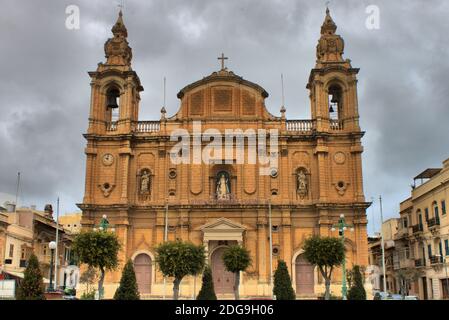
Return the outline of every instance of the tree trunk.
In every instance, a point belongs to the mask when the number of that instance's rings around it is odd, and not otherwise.
[[[103,297],[103,285],[105,276],[105,272],[103,268],[100,268],[101,275],[98,284],[98,289],[99,299],[101,300]]]
[[[234,290],[235,300],[239,300],[239,288],[240,276],[240,272],[236,272],[235,275]]]
[[[330,277],[325,277],[325,300],[330,300],[330,283],[331,285]]]
[[[182,279],[175,278],[173,282],[173,298],[174,300],[178,300],[179,296],[179,289],[180,283]]]

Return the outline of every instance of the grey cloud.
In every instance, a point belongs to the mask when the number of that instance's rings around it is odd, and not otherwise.
[[[23,172],[22,200],[27,204],[36,203],[41,207],[48,202],[54,203],[58,194],[63,200],[64,211],[76,210],[75,203],[83,201],[85,155],[83,151],[85,143],[82,133],[86,131],[90,93],[88,71],[95,70],[97,63],[104,60],[103,45],[116,18],[118,1],[19,1],[5,0],[0,11],[0,37],[2,41],[0,92],[0,148],[2,155],[0,162],[0,192],[15,194],[16,171]],[[331,13],[346,44],[345,57],[351,59],[354,67],[360,67],[359,82],[359,104],[362,127],[365,131],[364,176],[366,198],[383,196],[385,217],[397,215],[400,201],[408,196],[412,177],[427,167],[440,166],[442,160],[449,156],[447,86],[449,65],[447,39],[449,5],[447,1],[348,1],[331,2]],[[140,111],[141,119],[158,119],[163,100],[162,79],[167,76],[167,110],[170,115],[177,111],[179,102],[176,96],[178,90],[218,69],[217,56],[223,52],[229,57],[228,67],[236,73],[263,86],[270,94],[266,104],[272,114],[278,114],[281,102],[280,73],[284,73],[287,114],[289,118],[310,118],[309,94],[305,88],[309,73],[315,62],[315,48],[324,16],[324,6],[320,3],[293,0],[197,1],[126,1],[124,17],[134,55],[133,67],[139,75],[145,88]],[[81,12],[81,29],[73,32],[65,28],[65,7],[70,4],[79,5]],[[381,30],[365,29],[366,5],[377,4],[380,8]],[[378,204],[372,209],[378,213]]]

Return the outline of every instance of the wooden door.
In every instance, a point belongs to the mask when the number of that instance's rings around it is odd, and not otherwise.
[[[295,263],[296,275],[296,293],[299,295],[314,295],[314,266],[309,263],[304,257],[304,255],[299,255],[296,259]]]
[[[233,289],[235,278],[234,273],[226,271],[224,263],[222,259],[223,254],[225,247],[216,249],[211,256],[212,272],[215,292],[218,294],[222,294],[233,293]]]
[[[152,267],[152,263],[151,259],[148,255],[144,254],[139,254],[134,260],[134,267],[136,276],[136,280],[138,285],[139,291],[142,294],[149,294],[151,291]]]

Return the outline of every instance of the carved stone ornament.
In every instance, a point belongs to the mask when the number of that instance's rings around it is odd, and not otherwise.
[[[348,183],[343,181],[339,181],[336,183],[334,183],[334,185],[339,195],[342,196],[344,195],[350,183]]]
[[[334,157],[334,162],[337,164],[344,164],[346,160],[346,156],[342,151],[341,153],[340,151],[335,153],[333,159]]]
[[[301,198],[301,199],[307,196],[309,187],[309,180],[307,175],[307,171],[303,168],[301,168],[297,170],[296,177],[296,187],[297,193]]]
[[[107,182],[100,184],[98,186],[102,192],[104,196],[104,197],[108,197],[115,187],[115,184],[111,184]]]
[[[150,172],[148,169],[144,169],[141,171],[140,180],[140,188],[139,193],[142,195],[148,195],[150,194],[151,184],[151,177]]]

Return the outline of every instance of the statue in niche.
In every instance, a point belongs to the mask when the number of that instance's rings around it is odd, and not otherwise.
[[[150,174],[149,170],[143,170],[141,175],[140,182],[140,194],[144,195],[148,195],[150,192]]]
[[[218,175],[217,179],[216,188],[217,199],[220,200],[229,200],[230,198],[230,183],[228,174],[225,172],[220,172]]]
[[[304,169],[300,169],[297,173],[297,193],[301,198],[305,197],[308,193],[308,178]]]

